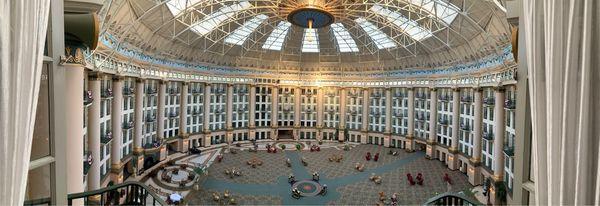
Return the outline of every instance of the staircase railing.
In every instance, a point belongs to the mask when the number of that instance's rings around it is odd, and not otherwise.
[[[162,205],[164,206],[168,205],[164,200],[157,195],[147,186],[138,182],[126,182],[119,184],[115,185],[92,191],[88,191],[79,193],[71,194],[68,195],[68,204],[72,205],[74,200],[78,200],[82,199],[85,205],[105,205],[106,202],[117,201],[121,198],[121,194],[125,194],[125,200],[120,204],[131,205]],[[97,197],[100,196],[97,201],[100,201],[96,203],[93,197]]]
[[[482,204],[476,200],[469,198],[464,195],[457,193],[444,193],[439,195],[438,195],[431,198],[425,203],[422,205],[469,205],[467,206],[476,205],[484,205]]]

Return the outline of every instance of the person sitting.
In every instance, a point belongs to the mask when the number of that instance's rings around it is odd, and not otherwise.
[[[217,156],[217,161],[220,162],[222,162],[223,156],[224,155],[220,154]]]
[[[288,178],[288,183],[292,184],[292,185],[296,182],[295,177],[293,174],[290,174]]]
[[[423,185],[423,181],[424,181],[423,177],[421,173],[418,173],[416,180],[417,178],[417,184],[422,185]]]
[[[379,158],[379,153],[376,153],[373,159],[376,163],[377,162]]]
[[[312,177],[313,181],[314,181],[318,182],[320,178],[318,173],[316,172],[315,171],[312,175]]]
[[[322,187],[322,191],[321,189],[320,195],[325,196],[327,193],[327,188],[328,188],[326,184],[325,183]]]
[[[366,154],[365,159],[368,161],[372,160],[371,159],[371,153],[369,152],[367,152],[367,156]]]
[[[409,173],[407,173],[407,178],[408,180],[410,185],[415,185],[415,181],[413,180],[413,176]]]
[[[398,202],[397,193],[393,193],[392,197],[390,198],[391,204],[392,205],[397,205]]]

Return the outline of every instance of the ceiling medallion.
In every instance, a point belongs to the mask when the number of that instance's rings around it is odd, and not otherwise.
[[[287,15],[287,19],[290,23],[303,28],[314,29],[326,27],[330,25],[335,22],[335,17],[333,13],[334,8],[337,1],[317,0],[298,0],[287,2],[288,9],[292,11]]]

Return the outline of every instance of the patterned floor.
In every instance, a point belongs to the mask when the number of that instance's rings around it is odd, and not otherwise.
[[[401,150],[397,150],[400,154],[396,156],[387,155],[389,148],[372,145],[360,145],[349,151],[345,151],[334,148],[323,149],[319,152],[301,151],[289,151],[273,154],[262,151],[256,153],[245,151],[241,151],[236,154],[224,154],[223,162],[212,164],[208,171],[208,175],[202,178],[200,189],[191,191],[186,197],[187,202],[192,205],[221,204],[227,204],[227,201],[217,202],[212,200],[213,191],[222,196],[224,191],[228,191],[238,204],[249,205],[282,205],[317,205],[334,204],[338,205],[377,204],[379,197],[378,192],[384,192],[388,197],[394,192],[398,193],[400,204],[421,204],[436,194],[445,192],[450,188],[442,181],[442,177],[446,172],[450,175],[454,183],[450,189],[455,192],[471,188],[467,180],[466,176],[456,171],[449,171],[440,161],[424,159],[424,153],[406,153]],[[310,174],[315,171],[319,172],[321,177],[320,183],[328,185],[328,192],[326,196],[305,197],[298,199],[291,198],[291,186],[287,181],[287,176],[293,172],[297,180],[312,178]],[[413,174],[422,173],[425,179],[423,186],[409,186],[405,177],[408,172]],[[233,168],[242,170],[243,176],[231,178],[224,174],[224,170]],[[365,152],[380,153],[379,162],[368,161],[364,159]],[[263,161],[263,165],[253,169],[245,163],[255,157]],[[378,185],[367,179],[373,173],[382,176],[382,184]],[[342,162],[329,162],[328,157],[335,154],[343,154],[344,158]],[[359,172],[353,168],[356,162],[365,163],[365,172]],[[306,168],[300,162],[301,157],[306,157],[308,164]],[[292,168],[285,166],[285,158],[291,159]]]

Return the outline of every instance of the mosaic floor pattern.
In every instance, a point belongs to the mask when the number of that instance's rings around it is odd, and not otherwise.
[[[398,150],[399,156],[388,155],[389,148],[373,145],[360,145],[346,152],[335,148],[324,148],[320,152],[300,151],[291,151],[279,152],[274,154],[263,151],[256,152],[241,151],[236,154],[226,153],[222,162],[214,162],[208,170],[208,175],[202,178],[199,190],[192,190],[185,198],[190,205],[224,204],[213,201],[212,196],[214,192],[222,194],[227,190],[235,200],[237,204],[248,205],[317,205],[334,204],[338,205],[377,204],[379,197],[378,192],[384,192],[388,197],[397,192],[401,204],[421,204],[436,194],[449,191],[460,191],[471,188],[465,175],[457,171],[450,171],[439,160],[426,160],[422,152],[406,153],[402,150]],[[291,195],[291,186],[286,178],[293,173],[298,181],[312,179],[312,172],[318,172],[321,176],[319,183],[328,185],[327,194],[294,199]],[[409,172],[413,174],[422,173],[425,178],[424,185],[409,186],[405,175]],[[242,170],[243,176],[232,178],[225,175],[224,170],[234,168]],[[373,154],[380,153],[378,162],[367,161],[363,158],[367,151]],[[256,168],[252,168],[245,162],[253,158],[257,158],[265,162]],[[373,173],[382,176],[382,184],[376,184],[368,179]],[[450,175],[454,184],[449,187],[441,179],[446,172]],[[343,155],[343,160],[339,162],[331,162],[328,158],[332,155]],[[354,169],[356,161],[365,165],[365,172],[359,172]],[[293,165],[287,168],[285,161],[288,157]],[[301,161],[302,156],[306,159],[308,166],[304,167]]]

